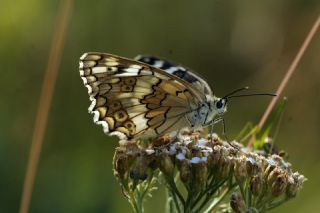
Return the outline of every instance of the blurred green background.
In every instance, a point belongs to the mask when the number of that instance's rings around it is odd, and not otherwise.
[[[230,0],[204,0],[200,1],[182,0],[169,1],[165,0],[99,0],[95,1],[77,0],[73,5],[59,74],[51,108],[33,194],[30,212],[127,212],[132,210],[122,195],[118,184],[113,176],[112,167],[113,150],[117,145],[117,139],[105,136],[100,127],[93,124],[91,115],[86,112],[89,102],[87,93],[78,74],[78,58],[83,52],[94,51],[108,52],[128,57],[133,57],[138,54],[150,54],[164,57],[183,64],[195,70],[207,79],[219,97],[236,88],[248,85],[256,92],[274,92],[320,11],[320,0],[272,0],[268,1]],[[0,212],[14,212],[18,211],[40,91],[48,57],[59,1],[23,0],[0,0],[0,62],[1,66],[0,139]],[[283,94],[289,98],[277,142],[279,146],[288,152],[294,169],[299,171],[309,179],[299,196],[294,200],[274,210],[273,212],[320,212],[320,159],[319,155],[320,145],[320,95],[320,59],[320,32],[318,32],[307,51]],[[234,100],[229,105],[229,111],[225,116],[229,137],[233,138],[248,121],[258,122],[270,99],[265,97],[255,97]],[[163,191],[159,190],[146,204],[146,212],[164,212],[164,200]]]

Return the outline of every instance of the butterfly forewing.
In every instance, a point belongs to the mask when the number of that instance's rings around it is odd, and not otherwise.
[[[94,121],[98,124],[102,125],[105,133],[112,135],[117,135],[123,139],[137,138],[143,136],[152,137],[178,130],[184,127],[188,127],[190,123],[188,115],[198,107],[205,97],[198,89],[188,82],[171,74],[147,64],[113,55],[102,53],[86,53],[80,59],[80,75],[83,80],[85,86],[87,87],[91,102],[89,112],[94,114]]]

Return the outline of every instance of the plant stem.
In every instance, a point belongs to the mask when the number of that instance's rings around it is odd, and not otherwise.
[[[277,207],[285,202],[286,202],[291,198],[286,198],[284,199],[283,199],[277,202],[273,203],[269,206],[266,208],[266,211],[273,209],[273,208]]]
[[[135,199],[135,197],[132,192],[129,192],[130,200],[130,204],[131,204],[133,208],[136,213],[142,213],[143,211],[143,210],[139,208]]]
[[[208,179],[210,179],[211,176],[211,178],[210,183],[206,186],[206,190],[205,190],[199,194],[195,200],[192,204],[191,207],[194,208],[197,204],[203,197],[206,194],[213,188],[215,180],[215,176],[214,175],[210,175]]]
[[[166,203],[165,212],[168,212],[173,213],[174,206],[173,205],[173,200],[171,196],[170,195],[169,189],[167,187],[166,189],[166,198],[167,196]]]
[[[236,185],[234,185],[229,188],[225,189],[219,197],[212,202],[206,210],[204,210],[204,213],[208,213],[212,211],[225,197]]]
[[[152,172],[150,176],[148,179],[148,181],[144,190],[143,191],[142,195],[141,196],[141,201],[142,201],[144,197],[149,190],[152,184],[153,174]]]
[[[180,205],[178,201],[175,193],[169,185],[170,192],[169,195],[171,195],[172,199],[174,202],[177,212],[181,213],[179,212],[181,212],[180,207]]]
[[[183,197],[177,188],[175,183],[173,179],[172,180],[168,180],[168,182],[170,186],[172,189],[172,190],[178,197],[183,206],[185,206],[185,202]]]
[[[203,201],[198,209],[193,212],[201,212],[201,211],[212,197],[212,196],[225,182],[226,180],[227,179],[223,180],[216,184],[211,188],[210,187],[211,191],[208,192],[204,201]]]

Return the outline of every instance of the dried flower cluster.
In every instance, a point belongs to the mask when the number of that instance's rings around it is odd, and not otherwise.
[[[249,151],[240,144],[234,142],[228,143],[221,140],[216,135],[206,138],[201,137],[199,132],[193,133],[187,132],[172,141],[168,138],[169,144],[160,146],[153,146],[157,143],[130,142],[124,143],[117,148],[114,157],[114,172],[120,183],[124,193],[134,208],[136,212],[143,212],[143,201],[146,195],[155,189],[157,182],[165,184],[168,190],[168,200],[167,207],[169,212],[208,212],[213,209],[217,211],[230,212],[264,212],[275,207],[296,196],[306,179],[297,172],[292,172],[291,165],[278,155],[271,155]]]

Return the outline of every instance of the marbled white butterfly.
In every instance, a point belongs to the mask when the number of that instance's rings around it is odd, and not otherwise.
[[[191,71],[183,67],[155,57],[142,56],[138,56],[133,60],[111,54],[93,52],[83,54],[80,59],[80,75],[88,91],[91,102],[88,112],[94,114],[94,122],[103,126],[104,132],[112,135],[116,135],[123,139],[130,139],[144,137],[154,137],[178,131],[184,128],[191,130],[198,129],[215,123],[222,120],[222,115],[227,111],[227,101],[232,97],[249,96],[247,95],[240,95],[236,96],[232,94],[245,89],[243,88],[235,91],[222,98],[216,97],[207,82]]]

